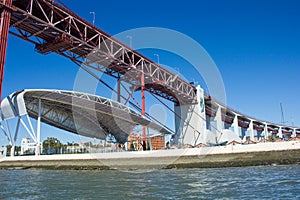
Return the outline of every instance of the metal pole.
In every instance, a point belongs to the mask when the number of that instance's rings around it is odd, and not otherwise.
[[[121,82],[120,77],[119,75],[117,82],[117,100],[120,104],[121,100],[121,90],[120,92],[121,88]]]
[[[2,8],[0,22],[0,103],[2,99],[2,86],[4,75],[4,71],[6,55],[6,51],[8,38],[9,29],[11,14],[12,0],[3,0],[1,4],[5,6]]]
[[[155,54],[153,55],[157,57],[157,64],[160,64],[160,59],[159,54]]]
[[[93,15],[93,22],[92,20],[93,25],[95,25],[95,21],[96,13],[95,12],[91,12],[89,13]]]
[[[132,48],[132,36],[127,36],[125,37],[129,38],[129,47]]]
[[[142,114],[144,117],[146,113],[145,108],[145,88],[144,73],[142,73],[141,78],[141,85],[142,101]],[[144,146],[146,146],[146,128],[144,125],[142,128],[142,134],[143,146],[143,150],[145,150]]]
[[[40,155],[41,152],[39,151],[41,150],[40,145],[40,131],[41,127],[40,129],[41,121],[41,99],[39,99],[38,106],[38,112],[37,127],[37,139],[36,146],[37,144],[36,149],[36,155]]]

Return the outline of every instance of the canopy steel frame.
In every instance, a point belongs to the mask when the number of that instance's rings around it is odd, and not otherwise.
[[[41,154],[41,145],[40,141],[41,127],[41,122],[44,122],[55,127],[80,135],[92,138],[105,139],[113,136],[118,143],[125,143],[133,128],[137,125],[141,125],[152,129],[163,134],[172,134],[167,129],[151,121],[127,106],[118,102],[102,97],[90,94],[72,91],[50,90],[23,90],[12,94],[3,100],[1,107],[0,127],[13,147],[11,156],[15,154],[13,153],[20,125],[24,127],[26,131],[36,144],[36,155]],[[15,135],[12,135],[8,120],[17,119]],[[33,118],[37,120],[36,131],[30,119]]]

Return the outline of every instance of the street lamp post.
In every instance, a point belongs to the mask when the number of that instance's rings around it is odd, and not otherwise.
[[[175,69],[177,72],[177,74],[180,74],[180,68],[179,67],[175,67]]]
[[[132,36],[126,36],[126,38],[129,38],[129,47],[132,48]]]
[[[159,54],[155,54],[153,55],[157,57],[157,63],[160,64],[160,59]]]
[[[93,22],[92,20],[93,25],[95,25],[95,21],[96,13],[95,12],[91,12],[89,13],[93,15]]]

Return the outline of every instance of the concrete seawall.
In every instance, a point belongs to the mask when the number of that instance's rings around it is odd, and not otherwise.
[[[137,169],[170,168],[196,168],[219,167],[227,167],[250,166],[260,165],[283,164],[296,164],[300,163],[300,143],[291,141],[289,142],[266,143],[243,145],[233,145],[213,147],[205,147],[189,149],[181,149],[154,151],[138,152],[125,152],[105,153],[83,154],[46,155],[36,156],[27,156],[5,157],[0,160],[0,169],[87,169]]]

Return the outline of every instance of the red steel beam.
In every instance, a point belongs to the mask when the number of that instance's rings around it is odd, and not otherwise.
[[[2,88],[4,75],[4,71],[6,56],[6,50],[7,46],[9,29],[11,13],[13,9],[12,6],[12,0],[4,0],[0,1],[0,10],[1,14],[0,23],[0,104],[2,100]]]
[[[142,102],[142,114],[144,117],[146,113],[145,106],[145,82],[144,73],[142,73],[141,76],[141,86]],[[143,150],[147,150],[144,148],[144,144],[146,147],[146,128],[144,125],[142,128],[142,132],[143,146]]]

